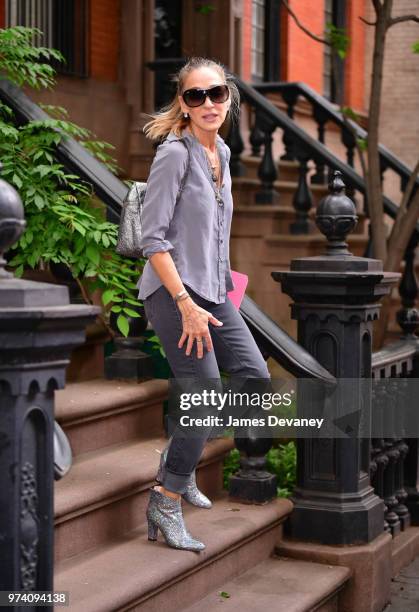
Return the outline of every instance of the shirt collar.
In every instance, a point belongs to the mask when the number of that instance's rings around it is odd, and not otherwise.
[[[168,135],[166,139],[169,141],[180,140],[184,139],[187,140],[191,147],[194,148],[201,157],[202,162],[205,164],[205,168],[207,168],[204,149],[200,143],[194,135],[189,132],[186,128],[183,128],[181,136],[177,136],[172,130]],[[227,156],[226,149],[224,145],[224,140],[218,133],[216,137],[217,148],[220,155],[221,161],[221,166],[223,181],[224,181],[226,161]],[[209,180],[211,181],[211,178],[208,173]]]
[[[189,132],[185,127],[182,131],[182,135],[181,136],[177,136],[174,132],[170,131],[166,138],[168,141],[179,140],[184,139],[182,138],[188,139],[191,143],[198,144],[199,142],[194,135]],[[218,134],[217,134],[216,138],[216,142],[220,144],[224,142],[223,138]]]

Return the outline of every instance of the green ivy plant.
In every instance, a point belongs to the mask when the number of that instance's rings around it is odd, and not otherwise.
[[[110,312],[117,313],[117,327],[125,337],[129,332],[129,317],[141,316],[131,307],[139,305],[135,296],[136,282],[143,268],[144,260],[132,260],[121,256],[115,252],[118,229],[116,225],[106,221],[106,207],[94,197],[91,185],[72,174],[56,159],[56,147],[67,136],[74,138],[112,171],[116,171],[117,167],[110,154],[111,145],[95,139],[91,132],[68,120],[66,111],[62,107],[42,106],[49,114],[49,118],[41,121],[31,121],[25,125],[17,125],[12,109],[0,102],[0,157],[2,165],[2,177],[18,190],[25,207],[26,229],[16,244],[11,247],[15,256],[7,263],[19,278],[26,268],[48,270],[51,262],[65,264],[78,284],[84,300],[92,304],[92,292],[100,289],[103,308],[100,318],[111,335],[115,335],[109,324]],[[33,38],[43,36],[39,29],[19,27],[0,30],[0,70],[3,76],[19,86],[28,85],[33,88],[51,88],[54,84],[54,71],[48,61],[64,59],[58,51],[32,45]]]

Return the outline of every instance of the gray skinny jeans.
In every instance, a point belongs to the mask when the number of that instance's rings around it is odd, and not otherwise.
[[[145,312],[162,344],[174,377],[178,379],[191,379],[195,380],[214,379],[221,381],[220,369],[241,380],[256,378],[270,381],[270,374],[265,361],[252,335],[243,318],[227,296],[225,303],[217,304],[207,300],[197,294],[189,287],[185,286],[195,303],[213,314],[224,325],[218,327],[209,323],[209,329],[213,344],[213,351],[208,351],[204,343],[204,353],[201,359],[196,358],[196,341],[189,356],[185,353],[187,340],[179,350],[178,343],[183,331],[181,314],[174,300],[163,284],[159,289],[143,300]],[[179,493],[185,492],[188,481],[199,460],[210,433],[210,428],[197,435],[189,436],[176,429],[170,439],[162,484],[168,490]]]

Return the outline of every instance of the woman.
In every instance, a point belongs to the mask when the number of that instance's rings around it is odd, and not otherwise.
[[[141,244],[144,256],[148,259],[138,284],[139,298],[143,301],[146,314],[160,339],[175,379],[220,380],[220,368],[241,378],[270,378],[267,366],[245,322],[226,294],[234,288],[230,272],[229,241],[233,206],[229,168],[230,150],[218,133],[228,114],[239,112],[239,93],[234,83],[217,62],[204,58],[191,58],[177,74],[177,94],[171,103],[146,124],[144,131],[148,137],[155,140],[165,138],[158,148],[150,170],[143,207]],[[209,433],[204,431],[200,435],[186,436],[176,429],[161,459],[157,481],[161,483],[151,489],[147,512],[149,540],[156,540],[158,528],[162,532],[168,545],[176,548],[199,551],[206,546],[187,532],[182,515],[181,498],[197,506],[209,508],[212,504],[196,487],[195,470]]]

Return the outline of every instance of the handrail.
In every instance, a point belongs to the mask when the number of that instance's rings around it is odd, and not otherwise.
[[[300,345],[284,330],[280,327],[265,313],[264,313],[250,297],[245,295],[240,306],[240,312],[251,330],[254,337],[258,344],[263,349],[290,373],[296,377],[305,378],[314,378],[322,381],[331,386],[335,386],[337,382],[335,377],[326,370],[305,348]]]
[[[391,367],[398,364],[408,364],[408,371],[416,355],[419,355],[419,338],[412,336],[397,340],[387,345],[380,350],[372,353],[372,370],[375,371],[384,369],[391,370]]]
[[[327,118],[343,129],[347,129],[341,112],[337,110],[334,104],[318,93],[305,83],[299,82],[269,82],[252,85],[256,90],[265,93],[281,93],[287,91],[293,92],[306,98],[311,104],[319,106],[324,112]],[[385,146],[380,144],[379,149],[380,158],[385,161],[385,166],[393,170],[407,183],[412,172],[412,170]],[[366,138],[368,135],[367,131],[350,119],[347,120],[359,138]],[[416,179],[416,184],[419,188],[419,175]]]
[[[121,205],[129,188],[100,162],[90,154],[88,150],[75,140],[66,135],[57,146],[57,159],[69,170],[92,185],[96,194],[108,207],[110,221],[118,223]],[[20,125],[33,120],[37,121],[49,119],[49,115],[35,103],[18,87],[6,79],[0,79],[0,100],[12,108],[16,119]]]
[[[251,332],[255,334],[267,352],[291,373],[297,376],[317,378],[332,385],[335,381],[334,377],[327,372],[319,362],[289,336],[248,297],[244,297],[240,310]],[[62,164],[91,184],[96,194],[105,204],[112,213],[111,221],[118,223],[121,209],[121,204],[129,188],[81,145],[70,137],[65,137],[57,147],[57,157]],[[13,109],[15,116],[19,123],[23,124],[32,120],[40,120],[49,119],[48,115],[21,90],[10,82],[0,79],[0,100]]]
[[[364,179],[350,166],[338,158],[321,143],[308,134],[299,126],[285,113],[279,109],[253,86],[246,83],[236,76],[235,81],[242,97],[245,101],[252,105],[262,112],[284,130],[288,130],[299,145],[308,150],[312,158],[320,159],[330,167],[341,172],[343,176],[350,185],[365,195],[366,195],[366,187]],[[383,204],[385,212],[394,219],[397,216],[398,206],[389,198],[383,195]],[[416,225],[416,231],[419,232],[419,221]]]

